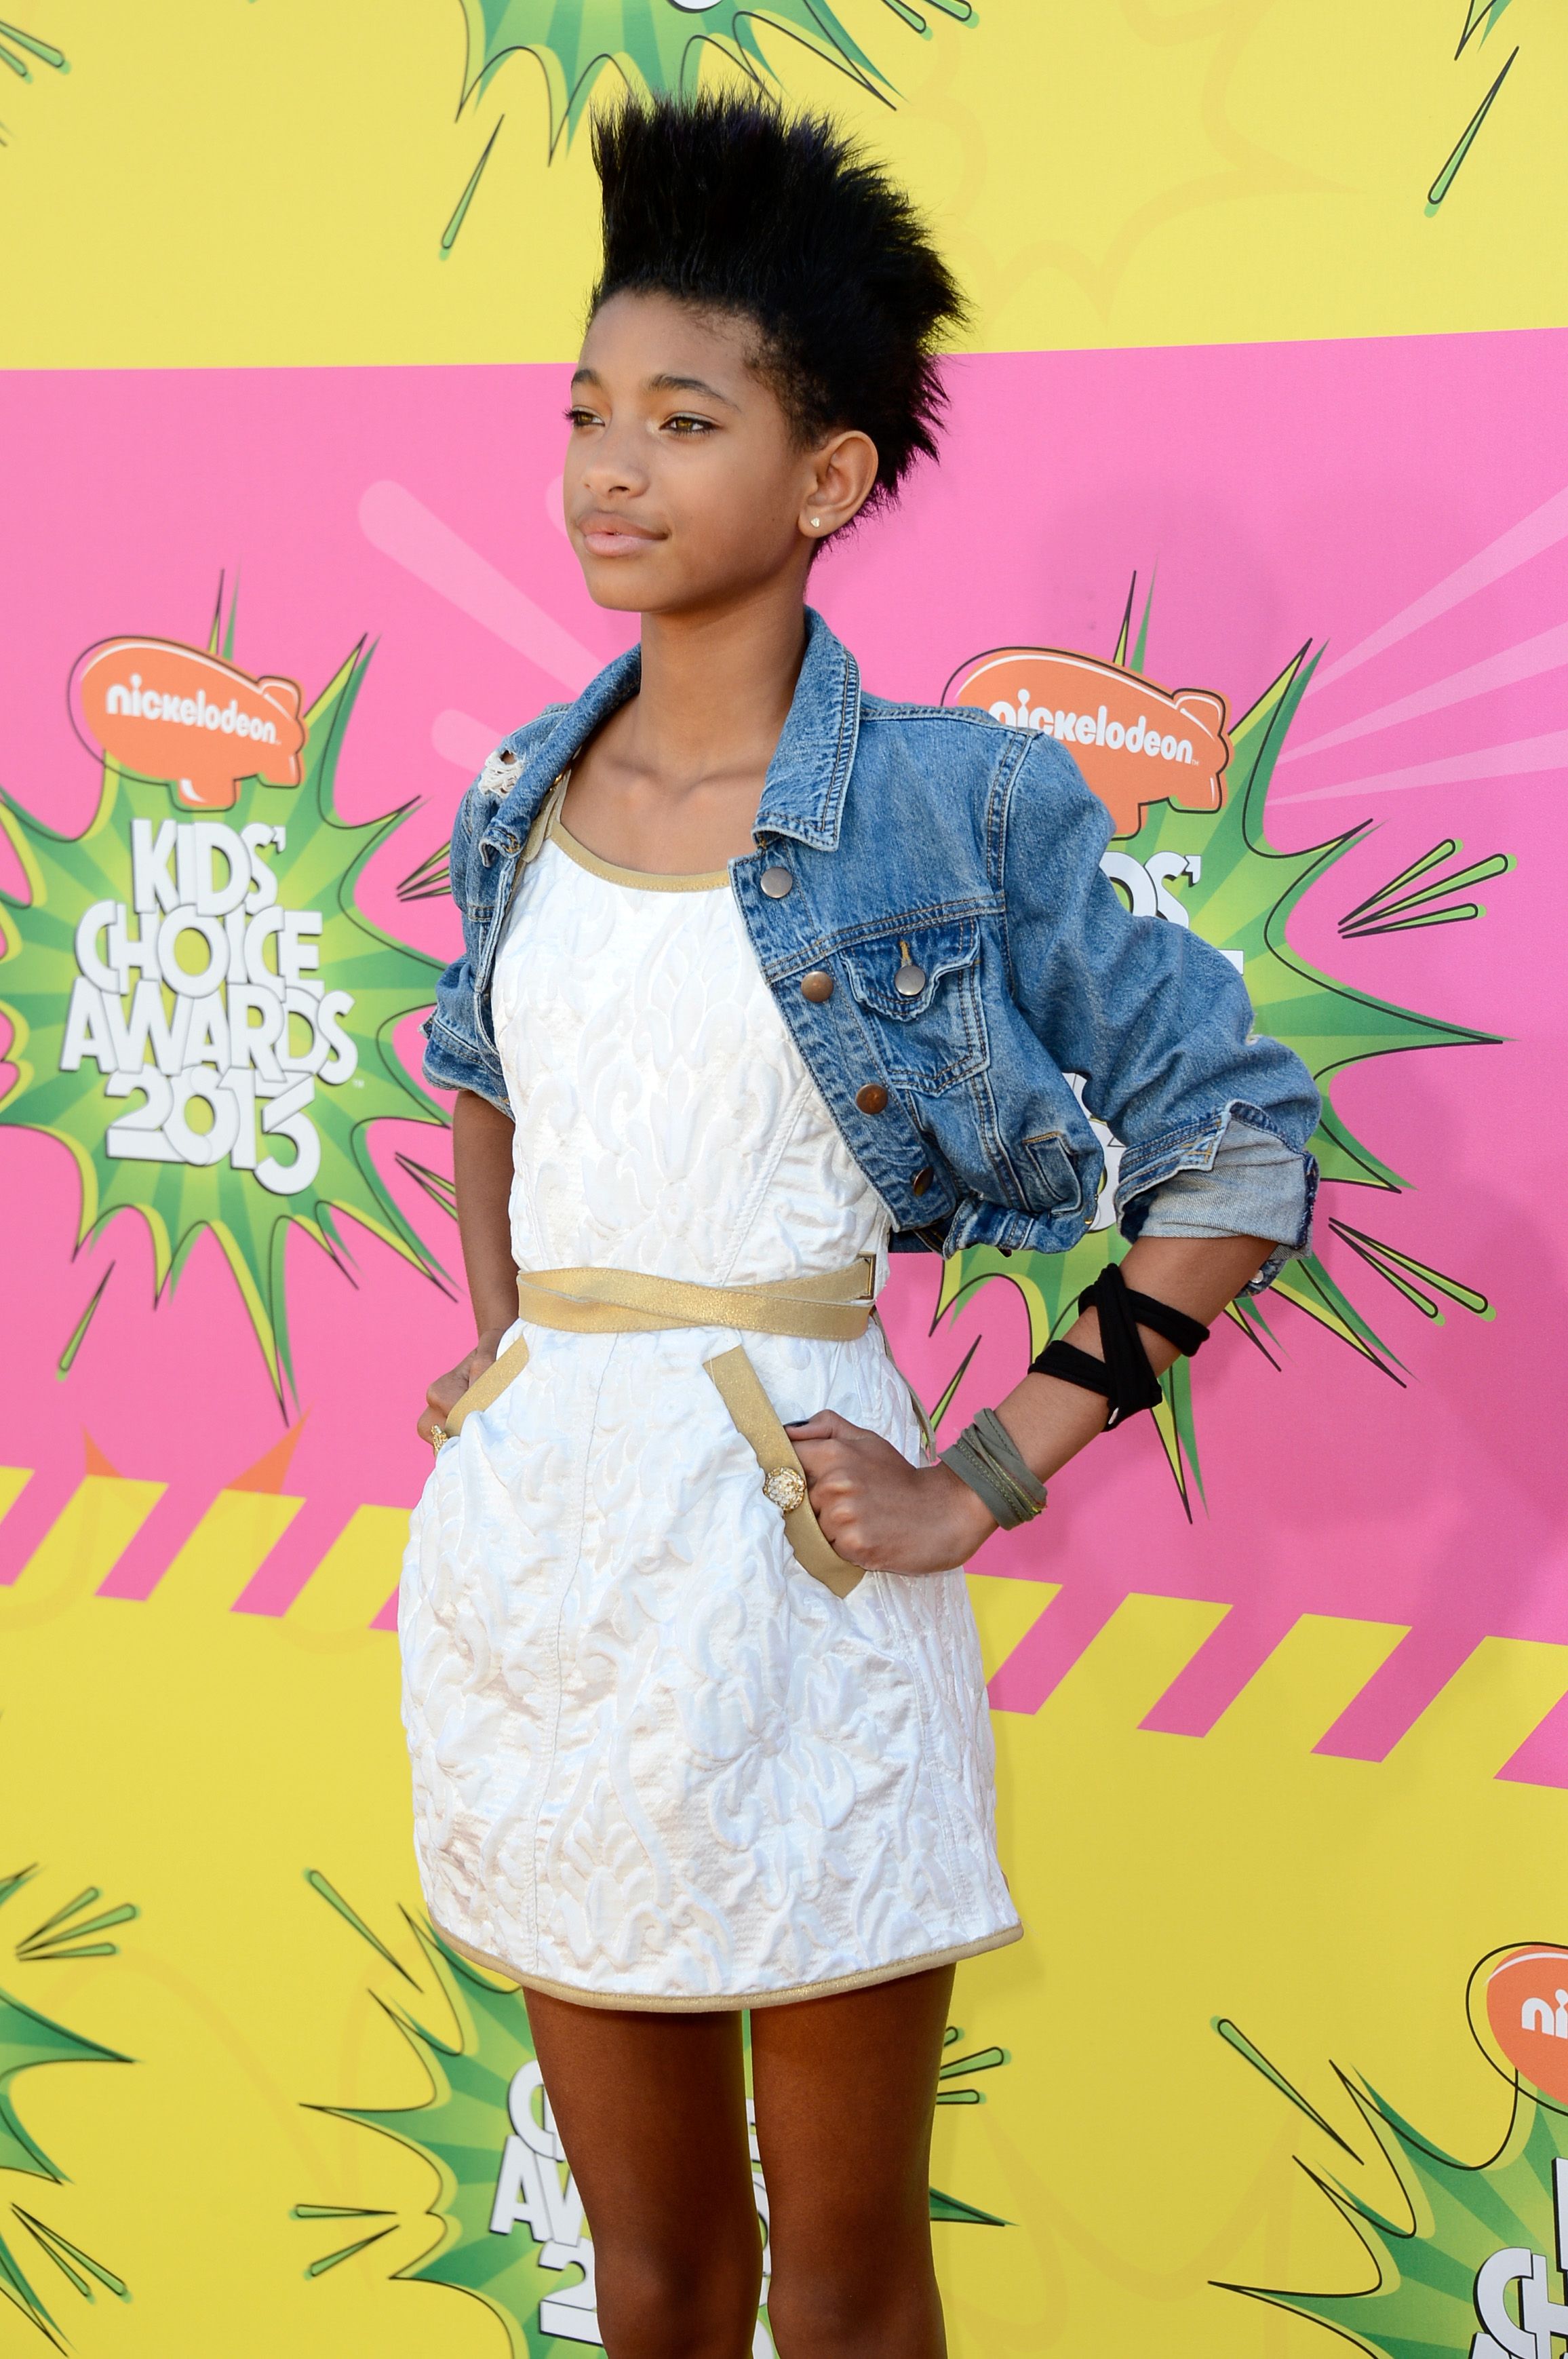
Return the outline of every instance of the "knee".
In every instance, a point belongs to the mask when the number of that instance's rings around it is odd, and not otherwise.
[[[836,2265],[818,2257],[776,2269],[768,2288],[768,2321],[779,2359],[937,2359],[945,2348],[940,2299],[928,2255],[897,2253],[875,2247]]]
[[[595,2245],[598,2323],[608,2359],[751,2359],[761,2286],[760,2254],[699,2252],[676,2256],[615,2248],[614,2244]]]

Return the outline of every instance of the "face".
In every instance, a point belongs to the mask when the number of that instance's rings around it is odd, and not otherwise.
[[[836,433],[803,450],[776,394],[749,363],[757,340],[748,321],[699,310],[661,294],[620,294],[604,303],[588,331],[572,388],[563,497],[568,527],[592,597],[604,607],[672,614],[722,606],[796,572],[802,586],[813,548],[857,511],[875,483],[877,452],[863,433]]]

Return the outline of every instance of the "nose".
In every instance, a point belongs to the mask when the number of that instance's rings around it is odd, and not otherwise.
[[[634,426],[619,424],[612,418],[593,439],[584,456],[579,480],[595,498],[637,495],[647,489],[648,474]]]

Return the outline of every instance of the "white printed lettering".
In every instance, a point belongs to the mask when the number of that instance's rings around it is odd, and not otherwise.
[[[92,1059],[104,1074],[112,1073],[115,1066],[107,1031],[103,994],[83,976],[79,975],[73,984],[59,1063],[60,1071],[76,1071],[85,1057]]]

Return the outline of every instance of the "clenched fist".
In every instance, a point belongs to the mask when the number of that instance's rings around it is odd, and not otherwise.
[[[445,1416],[495,1361],[506,1327],[497,1327],[482,1333],[474,1348],[452,1369],[433,1380],[427,1389],[427,1407],[419,1417],[417,1430],[420,1438],[434,1446],[436,1428],[443,1426]]]
[[[996,1527],[979,1497],[944,1464],[913,1467],[888,1441],[826,1409],[788,1430],[806,1476],[812,1510],[834,1551],[850,1562],[902,1574],[921,1574],[960,1567]]]

